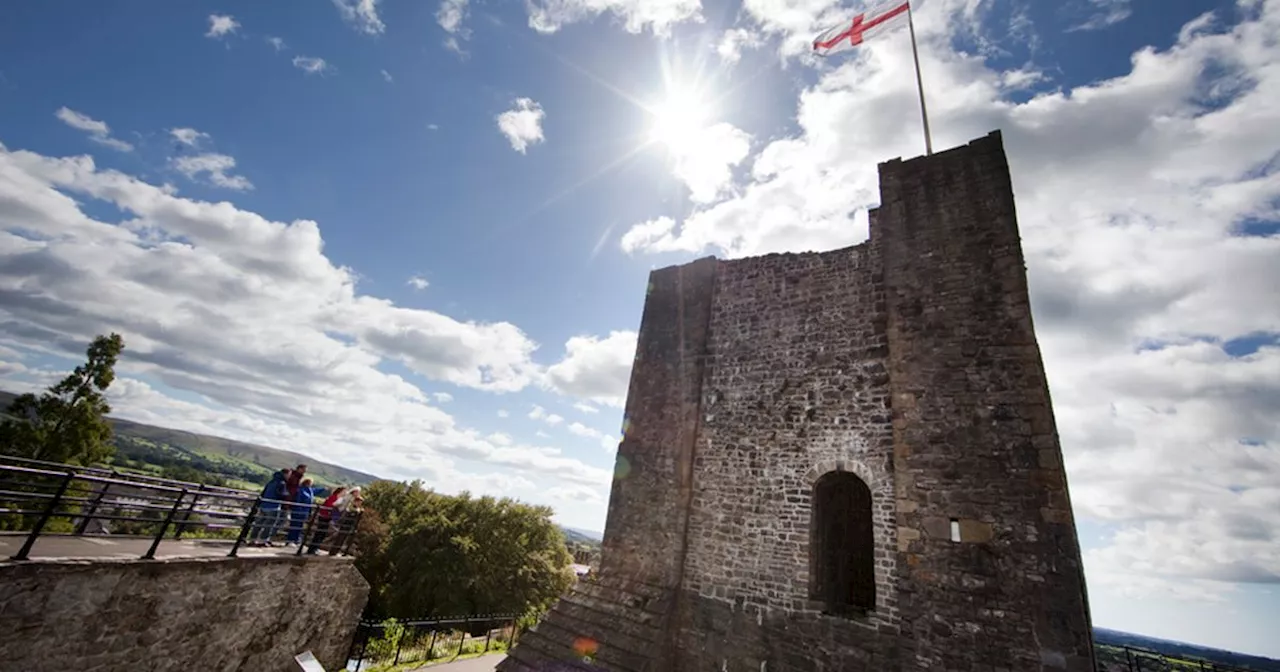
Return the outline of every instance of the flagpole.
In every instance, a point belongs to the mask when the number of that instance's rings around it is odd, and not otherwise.
[[[921,73],[912,14],[914,14],[908,3],[908,21],[911,39],[912,49],[919,95],[926,149],[926,155],[932,155],[932,145]]]

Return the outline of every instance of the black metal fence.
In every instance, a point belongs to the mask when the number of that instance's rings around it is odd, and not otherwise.
[[[519,635],[518,614],[495,614],[404,620],[362,621],[359,625],[351,647],[347,669],[361,671],[413,663],[423,663],[506,650],[515,645]]]
[[[1097,644],[1094,649],[1098,672],[1250,672],[1250,668],[1244,668],[1191,657],[1182,657],[1147,649],[1111,644]]]
[[[24,539],[12,559],[26,560],[38,553],[38,540],[62,537],[101,537],[150,539],[142,558],[153,559],[164,541],[197,538],[223,540],[229,545],[228,555],[234,557],[244,545],[274,545],[281,536],[298,544],[295,553],[350,554],[361,514],[356,511],[340,512],[316,503],[306,504],[265,499],[255,492],[160,478],[108,469],[52,463],[0,455],[0,534]],[[65,546],[55,554],[66,555]]]

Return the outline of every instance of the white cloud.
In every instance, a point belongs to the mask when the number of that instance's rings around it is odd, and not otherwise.
[[[545,112],[538,103],[528,98],[519,98],[514,101],[514,108],[498,115],[496,119],[499,130],[506,136],[514,150],[524,154],[529,145],[543,142],[544,138],[542,127]]]
[[[1083,22],[1068,29],[1067,32],[1086,30],[1097,30],[1114,25],[1127,19],[1132,13],[1130,5],[1131,0],[1089,0],[1092,10],[1090,17]]]
[[[416,290],[425,290],[429,285],[429,281],[422,277],[417,275],[415,275],[410,277],[406,284],[410,285]]]
[[[1047,79],[1044,73],[1038,69],[1030,67],[1024,67],[1015,70],[1011,70],[1000,73],[1000,87],[1006,91],[1019,91],[1043,82]]]
[[[701,131],[680,145],[668,147],[672,162],[672,173],[689,187],[691,201],[700,204],[713,202],[729,187],[732,180],[732,167],[743,161],[750,151],[750,135],[728,123],[717,123]]]
[[[469,33],[463,24],[466,14],[468,0],[442,0],[436,14],[436,19],[441,28],[451,34],[461,35],[465,38]]]
[[[690,236],[682,235],[678,240],[675,235],[676,221],[670,217],[662,216],[652,220],[633,225],[620,239],[620,246],[623,251],[629,254],[642,251],[655,253],[681,250],[694,251],[703,246]]]
[[[450,394],[445,392],[437,392],[432,394],[432,397],[439,403],[447,403],[453,401],[454,397]]]
[[[546,369],[543,384],[562,394],[586,401],[617,407],[622,407],[627,392],[632,364],[636,349],[636,333],[629,331],[615,331],[603,338],[592,336],[575,336],[566,342],[564,359]]]
[[[209,30],[205,34],[206,37],[217,39],[236,32],[242,25],[231,16],[211,14],[207,17],[210,24]]]
[[[278,52],[283,50],[288,47],[282,37],[270,36],[264,39]]]
[[[378,6],[379,0],[333,0],[334,4],[343,20],[350,24],[359,32],[369,35],[379,35],[385,31],[385,25],[378,15]]]
[[[133,145],[110,136],[110,129],[106,123],[92,118],[63,106],[56,111],[55,116],[69,126],[88,133],[90,140],[119,151],[129,152],[134,149]]]
[[[568,430],[575,435],[598,440],[605,452],[611,453],[618,448],[619,439],[618,438],[587,426],[579,422],[574,422],[567,426]]]
[[[387,83],[393,83],[394,81],[393,76],[386,70],[384,69],[380,71],[383,78]]]
[[[1082,519],[1107,520],[1121,531],[1087,556],[1090,578],[1142,575],[1149,585],[1189,585],[1202,592],[1242,581],[1278,581],[1276,482],[1280,482],[1280,427],[1268,419],[1280,413],[1280,348],[1265,347],[1248,356],[1232,357],[1221,349],[1224,342],[1252,334],[1280,334],[1280,236],[1240,235],[1241,221],[1280,221],[1280,171],[1274,159],[1280,140],[1280,1],[1264,1],[1242,24],[1226,26],[1227,15],[1190,21],[1169,50],[1143,49],[1133,55],[1131,71],[1114,78],[1016,101],[1006,96],[1035,71],[1012,75],[989,69],[982,57],[953,51],[955,34],[973,29],[976,3],[942,0],[925,5],[916,18],[923,67],[934,95],[929,100],[935,147],[948,148],[1001,128],[1011,165],[1035,318],[1072,485],[1073,503]],[[773,140],[748,159],[750,178],[734,198],[696,211],[681,222],[661,217],[634,226],[621,240],[629,251],[712,251],[731,258],[779,251],[828,250],[859,242],[867,236],[866,209],[879,201],[876,162],[923,154],[909,40],[900,35],[869,42],[843,62],[824,67],[820,80],[801,94],[797,108],[798,134]],[[759,27],[782,35],[783,51],[835,6],[826,0],[797,4],[780,0],[747,0],[745,6]]]
[[[443,43],[445,48],[458,54],[464,58],[468,55],[461,43],[471,38],[471,31],[464,24],[467,14],[468,0],[442,0],[435,15],[438,24],[448,34]]]
[[[323,58],[306,56],[297,56],[292,59],[293,65],[308,74],[323,74],[332,70],[332,67]]]
[[[560,424],[565,418],[556,414],[547,412],[543,407],[535,405],[528,415],[529,418],[541,421],[553,426]]]
[[[71,110],[66,107],[61,107],[55,114],[58,118],[71,127],[84,131],[96,136],[105,136],[109,135],[109,128],[105,122],[93,119],[81,113]]]
[[[169,130],[170,135],[177,141],[188,146],[195,147],[199,145],[201,141],[209,140],[211,137],[208,133],[204,133],[191,128],[173,128]]]
[[[640,33],[647,29],[657,36],[668,36],[673,25],[686,21],[699,22],[703,20],[700,0],[529,0],[527,6],[529,13],[529,26],[538,32],[551,33],[571,23],[593,19],[601,14],[608,13],[621,20],[626,31],[632,33]]]
[[[319,227],[314,221],[274,222],[226,202],[209,203],[176,196],[171,188],[153,185],[117,171],[100,169],[89,156],[59,158],[0,147],[0,339],[14,352],[28,349],[77,359],[92,336],[111,329],[125,335],[128,346],[111,393],[114,408],[125,418],[297,450],[366,471],[402,478],[420,477],[439,489],[514,487],[534,501],[546,495],[530,486],[534,477],[566,485],[607,486],[610,472],[561,455],[558,450],[531,444],[493,441],[429,403],[430,395],[380,366],[399,360],[430,379],[482,389],[516,390],[537,379],[538,367],[528,359],[535,345],[511,324],[461,322],[435,312],[407,309],[356,291],[355,272],[335,265],[324,255]],[[118,225],[97,221],[80,204],[92,199],[114,206],[129,216]],[[31,379],[31,367],[18,368],[5,351],[4,384]],[[150,381],[182,392],[186,401],[162,395]]]
[[[497,411],[497,414],[499,418],[505,418],[509,417],[509,413],[506,409],[501,409]]]
[[[171,165],[177,170],[193,181],[198,181],[203,174],[209,183],[215,186],[240,191],[253,189],[253,184],[244,176],[227,174],[235,168],[236,162],[234,158],[223,154],[211,153],[201,153],[170,158]]]
[[[729,64],[737,63],[740,59],[743,50],[757,48],[763,44],[763,40],[759,34],[751,30],[743,28],[733,28],[725,31],[716,46],[717,53],[723,62]]]
[[[577,402],[573,404],[574,408],[584,413],[593,414],[598,414],[600,409],[590,404],[582,402]]]
[[[447,50],[455,52],[461,57],[466,58],[469,54],[462,46],[459,36],[451,35],[444,40],[442,44]]]
[[[552,499],[564,502],[584,504],[605,504],[607,494],[601,488],[582,485],[574,486],[558,486],[548,489],[547,494]]]

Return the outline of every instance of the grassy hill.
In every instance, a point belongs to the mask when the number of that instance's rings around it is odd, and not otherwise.
[[[308,465],[308,473],[319,485],[330,486],[341,484],[367,484],[379,478],[373,475],[324,462],[300,453],[218,437],[159,427],[111,417],[117,451],[115,465],[160,474],[165,467],[187,466],[206,473],[217,474],[233,487],[255,488],[267,481],[274,470],[304,463]],[[0,416],[17,395],[0,390]]]
[[[1220,669],[1224,666],[1233,671],[1280,672],[1280,661],[1266,657],[1240,653],[1180,642],[1161,639],[1096,627],[1094,627],[1095,654],[1099,662],[1115,666],[1106,669],[1128,669],[1128,660],[1135,657],[1143,670],[1168,670],[1174,672],[1195,672],[1208,669]],[[1126,654],[1125,646],[1130,649]]]
[[[579,543],[597,547],[601,545],[602,541],[602,534],[594,531],[564,526],[560,526],[568,541],[572,543]]]

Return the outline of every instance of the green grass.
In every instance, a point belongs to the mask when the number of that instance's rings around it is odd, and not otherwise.
[[[1145,669],[1153,664],[1153,659],[1159,661],[1160,667],[1155,669],[1166,670],[1173,672],[1188,672],[1204,670],[1202,663],[1208,661],[1144,652],[1141,656]],[[1100,663],[1107,662],[1114,664],[1123,664],[1127,662],[1125,650],[1121,647],[1105,644],[1095,643],[1095,656]],[[1135,657],[1140,655],[1134,652]]]
[[[464,651],[461,655],[435,658],[430,661],[414,661],[401,663],[397,665],[388,665],[368,668],[367,672],[411,672],[415,670],[427,669],[436,666],[468,659],[503,653],[507,650],[505,642],[495,643],[491,642],[489,651],[466,651],[464,646]]]

